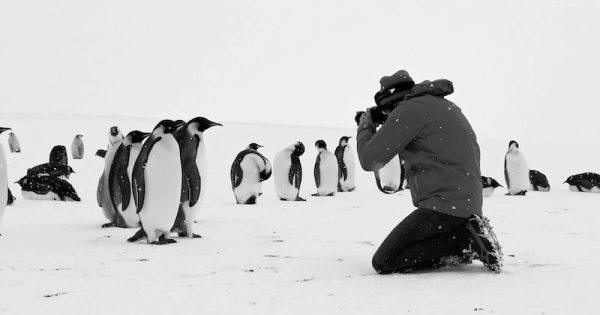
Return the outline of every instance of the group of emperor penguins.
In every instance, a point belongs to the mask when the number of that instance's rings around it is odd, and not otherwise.
[[[142,132],[138,130],[131,131],[124,138],[118,127],[110,127],[109,146],[105,156],[105,167],[99,179],[97,194],[97,201],[109,223],[103,225],[103,227],[115,226],[129,228],[141,227],[128,241],[133,242],[145,237],[149,243],[162,245],[176,242],[169,237],[172,231],[182,237],[199,238],[193,231],[194,216],[200,209],[204,195],[202,187],[206,179],[206,159],[202,134],[209,128],[222,125],[202,117],[197,117],[186,122],[182,120],[162,120],[153,129],[151,133]]]
[[[193,229],[194,220],[201,207],[204,198],[207,173],[204,133],[209,128],[222,125],[202,117],[197,117],[186,122],[182,120],[161,120],[150,133],[133,130],[124,137],[117,125],[111,127],[109,133],[109,145],[104,156],[105,167],[99,179],[97,194],[97,201],[109,223],[103,224],[102,227],[141,228],[127,241],[134,242],[146,236],[148,243],[160,245],[177,242],[169,237],[172,232],[182,237],[198,238]],[[342,137],[334,154],[327,150],[327,144],[321,139],[314,144],[318,152],[314,170],[317,192],[312,196],[333,196],[337,191],[344,192],[354,191],[354,158],[348,143],[349,137]],[[237,155],[231,167],[231,185],[238,204],[255,204],[261,194],[262,182],[270,178],[273,171],[270,161],[258,151],[261,146],[253,142]],[[306,151],[302,142],[297,142],[276,153],[274,161],[275,186],[279,199],[287,201],[305,201],[299,194],[302,177],[302,168],[299,157]]]
[[[276,153],[273,167],[268,159],[258,151],[261,145],[254,143],[249,144],[247,148],[237,155],[231,167],[230,178],[233,191],[238,204],[255,204],[261,194],[262,182],[270,178],[273,173],[277,197],[283,201],[307,201],[299,195],[302,181],[302,166],[299,157],[305,153],[304,143],[298,141]],[[314,145],[318,153],[316,157],[314,168],[314,177],[317,190],[312,196],[334,196],[336,192],[352,192],[355,188],[355,165],[354,156],[348,142],[350,137],[342,136],[334,153],[328,150],[326,142],[322,140],[317,140]]]

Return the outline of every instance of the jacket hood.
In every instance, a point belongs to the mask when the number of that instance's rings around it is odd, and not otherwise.
[[[444,97],[453,93],[454,91],[452,82],[448,80],[444,79],[441,79],[433,81],[426,80],[414,86],[408,95],[406,95],[405,100],[425,95],[430,95],[440,97]]]

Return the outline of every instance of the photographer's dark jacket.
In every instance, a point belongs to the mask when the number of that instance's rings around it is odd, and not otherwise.
[[[442,97],[453,92],[451,81],[439,80],[434,82],[426,81],[415,86],[407,96],[397,106],[377,132],[374,125],[359,125],[357,133],[357,147],[359,159],[363,169],[371,172],[382,167],[397,153],[404,162],[413,202],[416,207],[428,209],[459,217],[467,218],[472,214],[482,215],[482,188],[480,176],[480,152],[474,131],[458,106]]]

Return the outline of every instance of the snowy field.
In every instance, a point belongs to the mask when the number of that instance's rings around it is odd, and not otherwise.
[[[106,147],[108,127],[118,124],[125,133],[133,129],[149,131],[159,119],[52,115],[38,116],[3,113],[0,125],[13,128],[21,143],[23,153],[8,154],[7,132],[0,137],[8,159],[10,188],[18,199],[14,205],[7,208],[0,226],[0,314],[162,314],[187,312],[195,314],[382,314],[597,314],[600,271],[600,194],[570,192],[563,182],[569,175],[589,171],[600,172],[600,148],[597,143],[587,147],[519,141],[531,168],[546,173],[552,186],[550,193],[530,192],[524,197],[508,197],[502,188],[484,202],[484,214],[490,218],[506,255],[502,274],[489,273],[478,260],[471,265],[410,274],[377,275],[371,267],[371,258],[378,245],[396,224],[414,209],[408,191],[386,196],[377,191],[372,174],[357,171],[357,191],[328,198],[309,197],[315,190],[312,172],[316,151],[313,146],[316,139],[324,139],[333,151],[341,135],[356,136],[353,128],[346,129],[229,123],[217,117],[207,117],[226,126],[205,132],[210,166],[207,201],[195,228],[202,239],[178,239],[178,243],[166,246],[153,246],[144,242],[126,243],[135,229],[100,228],[106,222],[96,202],[96,188],[104,160],[93,155],[97,149]],[[260,152],[272,160],[275,152],[297,140],[303,141],[307,149],[301,159],[304,171],[301,195],[309,200],[305,203],[281,202],[275,196],[273,178],[265,183],[264,194],[255,206],[236,205],[229,183],[229,169],[234,156],[251,141],[264,145]],[[80,203],[23,200],[16,182],[32,166],[47,162],[49,151],[55,145],[64,144],[70,153],[71,140],[78,132],[84,135],[85,159],[68,161],[76,172],[70,180],[82,199]],[[509,139],[480,139],[482,154],[482,174],[494,177],[503,185],[503,159]]]

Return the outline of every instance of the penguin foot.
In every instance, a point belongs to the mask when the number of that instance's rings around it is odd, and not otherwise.
[[[305,201],[307,200],[299,196],[297,197],[296,197],[295,201]]]
[[[313,193],[313,194],[310,195],[312,196],[321,196],[317,193]]]
[[[198,234],[193,233],[192,236],[192,238],[202,238],[202,236]]]
[[[519,192],[515,195],[520,195],[525,196],[527,191],[525,190],[523,190]]]
[[[256,204],[256,196],[252,196],[244,203],[247,204]]]
[[[106,223],[101,225],[101,228],[115,227],[116,226],[114,222],[109,222],[111,223]]]
[[[177,243],[177,241],[176,240],[167,238],[163,235],[162,234],[159,238],[159,243],[161,243],[161,245],[168,244]]]
[[[262,196],[264,194],[261,192],[257,195]]]
[[[133,236],[127,239],[128,242],[135,242],[139,240],[144,237],[146,237],[146,233],[145,232],[141,227]]]

